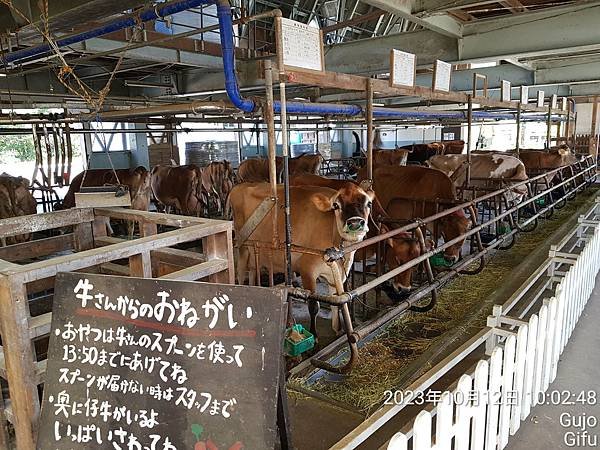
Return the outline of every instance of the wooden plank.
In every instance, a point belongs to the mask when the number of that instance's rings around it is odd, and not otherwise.
[[[171,214],[167,214],[119,208],[94,208],[94,214],[97,216],[106,216],[116,219],[145,221],[163,225],[168,225],[176,227],[187,227],[202,224],[217,224],[221,222],[220,220],[201,218]]]
[[[64,234],[62,235],[16,244],[5,247],[0,247],[0,259],[7,261],[21,261],[27,259],[50,255],[58,252],[73,249],[73,238],[72,234]]]
[[[47,334],[50,332],[51,325],[51,321],[52,313],[51,312],[32,317],[29,320],[29,335],[30,339],[34,339]]]
[[[116,197],[114,192],[96,192],[92,193],[76,192],[75,195],[75,203],[78,208],[85,207],[85,208],[112,207],[127,207],[131,206],[131,200],[128,191],[127,194],[119,197]]]
[[[91,249],[94,247],[93,233],[92,222],[85,222],[74,225],[73,241],[73,245],[76,251],[79,252]]]
[[[160,277],[162,279],[169,279],[193,281],[199,280],[208,276],[228,270],[228,261],[222,259],[216,258],[208,261],[167,274]]]
[[[228,261],[228,270],[210,275],[209,281],[215,283],[225,283],[234,284],[235,281],[234,276],[235,276],[233,262],[232,230],[230,229],[224,232],[207,236],[203,241],[203,246],[205,249],[207,260],[209,261],[216,258],[222,259]]]
[[[14,419],[13,423],[17,440],[17,447],[21,450],[35,450],[33,433],[39,416],[39,401],[34,377],[35,373],[34,354],[29,335],[29,316],[26,291],[25,286],[6,276],[0,278],[0,306],[2,313],[0,317],[0,327],[2,335],[5,364],[11,369],[7,374]]]
[[[130,276],[130,271],[128,266],[118,264],[109,262],[100,265],[100,272],[104,274],[124,276]]]
[[[207,260],[206,256],[203,254],[186,250],[170,248],[163,248],[165,249],[154,250],[150,252],[153,259],[157,259],[159,262],[185,267],[197,264]]]
[[[167,232],[154,236],[149,236],[129,241],[121,242],[113,245],[109,248],[92,249],[70,255],[62,256],[45,261],[41,261],[11,269],[9,273],[17,273],[22,277],[24,282],[29,282],[37,279],[55,276],[60,271],[73,271],[128,257],[146,251],[156,250],[162,247],[169,247],[180,243],[205,237],[214,233],[228,232],[230,236],[232,223],[224,221],[211,221],[212,223],[201,224]]]
[[[152,278],[152,267],[150,253],[149,251],[145,251],[139,254],[130,256],[129,259],[129,267],[130,275],[135,277]]]
[[[85,222],[91,222],[94,218],[92,209],[80,209],[74,208],[72,209],[40,214],[29,215],[10,218],[0,220],[0,238],[63,227]]]

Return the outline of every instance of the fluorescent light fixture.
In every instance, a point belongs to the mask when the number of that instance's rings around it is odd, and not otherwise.
[[[125,80],[124,85],[130,87],[137,87],[164,88],[173,88],[173,85],[169,83],[148,82],[142,81],[128,80]]]
[[[7,76],[6,73],[2,72],[0,72],[0,77],[6,77]]]
[[[386,105],[383,103],[374,103],[372,104],[373,106],[382,107]]]

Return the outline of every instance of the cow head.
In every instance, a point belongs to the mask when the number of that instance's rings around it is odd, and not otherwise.
[[[386,240],[385,261],[390,271],[420,256],[421,250],[419,242],[408,233],[402,233]],[[391,284],[393,291],[387,293],[390,298],[399,300],[407,295],[411,289],[411,285],[412,275],[414,268],[411,268],[393,277]],[[390,230],[382,223],[380,230],[382,234]]]
[[[352,183],[348,183],[336,192],[332,197],[328,197],[320,193],[313,194],[312,199],[313,204],[321,211],[325,212],[329,211],[333,211],[335,215],[337,229],[343,240],[353,242],[361,241],[365,236],[368,231],[368,222],[372,207],[372,203],[375,196],[374,192],[370,190],[365,191],[360,187]]]
[[[439,219],[439,223],[440,233],[446,242],[450,241],[466,233],[471,228],[471,220],[467,218],[462,210],[459,210]],[[443,255],[446,260],[453,263],[457,262],[461,255],[461,249],[465,239],[461,239],[460,241],[444,250]]]

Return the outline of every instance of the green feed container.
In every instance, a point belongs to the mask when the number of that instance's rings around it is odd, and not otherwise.
[[[429,258],[430,264],[434,267],[450,267],[454,264],[452,262],[445,259],[443,255],[438,253],[433,255]]]
[[[286,330],[286,337],[284,340],[284,350],[287,355],[292,357],[297,356],[313,348],[315,344],[315,340],[313,335],[300,324],[296,324]],[[293,342],[287,337],[292,330],[295,330],[305,338],[298,342]]]

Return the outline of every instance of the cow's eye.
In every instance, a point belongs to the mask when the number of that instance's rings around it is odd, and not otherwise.
[[[367,206],[368,208],[372,208],[372,203],[370,200],[368,203],[367,201]]]
[[[339,210],[340,208],[340,207],[339,203],[335,202],[333,204],[333,209],[335,210]]]

